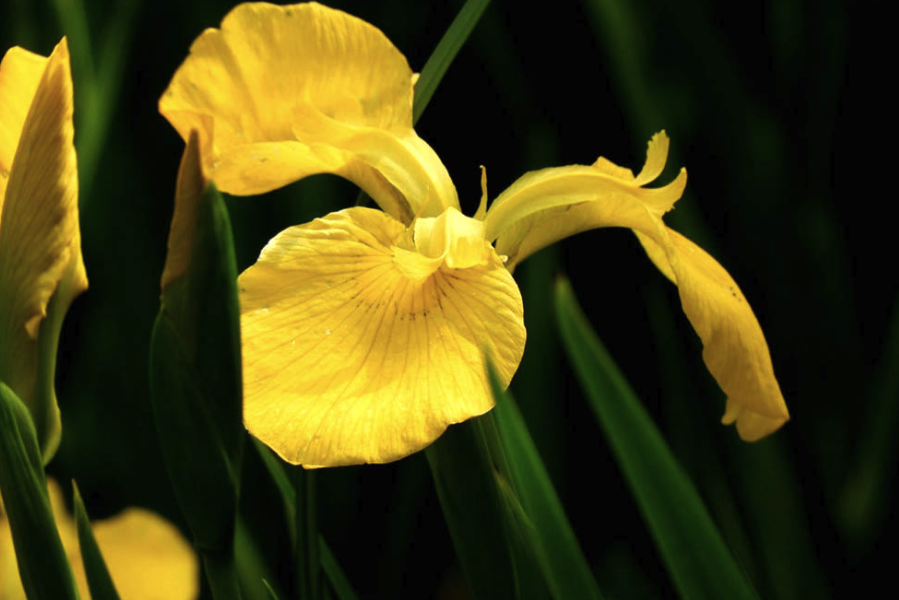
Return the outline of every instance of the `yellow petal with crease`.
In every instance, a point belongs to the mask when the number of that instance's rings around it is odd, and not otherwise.
[[[411,231],[381,211],[354,207],[281,232],[264,250],[258,262],[240,276],[245,393],[244,410],[246,428],[288,461],[309,467],[388,462],[408,455],[432,443],[449,426],[488,411],[493,403],[486,378],[483,351],[491,354],[504,384],[508,384],[521,359],[525,338],[521,297],[514,281],[492,249],[485,264],[453,270],[444,263],[423,278],[408,278],[399,263],[416,251]]]
[[[112,517],[91,522],[93,532],[120,597],[131,600],[194,600],[199,594],[199,564],[193,549],[173,525],[154,513],[143,509],[131,507]],[[58,484],[53,479],[47,479],[49,498],[62,543],[70,563],[80,597],[86,600],[91,599],[83,566],[75,522],[66,509],[64,498]],[[0,508],[0,600],[25,600],[26,596],[20,581],[9,526]]]
[[[645,167],[636,178],[630,171],[601,158],[591,166],[571,166],[528,173],[517,181],[498,198],[488,211],[486,221],[488,239],[496,239],[496,253],[507,256],[510,270],[520,261],[545,246],[579,232],[602,227],[626,227],[635,231],[655,264],[668,278],[677,284],[684,311],[703,343],[705,364],[729,398],[724,421],[728,424],[736,422],[739,433],[744,440],[756,440],[774,431],[790,418],[775,376],[768,347],[756,317],[736,284],[725,269],[700,248],[663,224],[662,216],[680,198],[687,180],[683,169],[674,182],[660,188],[648,189],[641,187],[663,171],[669,142],[663,131],[650,142]]]
[[[546,246],[577,233],[602,226],[631,226],[626,224],[598,225],[580,218],[573,208],[585,203],[601,203],[610,205],[606,210],[615,212],[620,220],[627,211],[638,211],[638,217],[644,213],[661,218],[681,196],[686,184],[686,172],[682,170],[674,181],[660,188],[642,188],[649,176],[658,175],[664,166],[669,140],[663,131],[654,136],[649,145],[646,164],[637,179],[630,170],[618,166],[601,157],[592,166],[578,165],[545,169],[528,173],[521,177],[499,196],[487,212],[485,221],[487,239],[495,241],[498,254],[509,257],[507,265],[510,271],[523,259]]]
[[[160,100],[160,110],[186,141],[192,129],[200,131],[209,174],[221,190],[234,194],[259,194],[316,173],[334,173],[357,183],[386,211],[407,224],[416,215],[435,216],[448,206],[459,207],[455,189],[437,154],[411,129],[414,75],[405,58],[378,28],[343,12],[312,3],[284,6],[261,3],[242,3],[224,18],[220,29],[208,29],[192,44],[191,51]]]
[[[67,44],[64,38],[46,61],[22,124],[5,191],[0,219],[0,378],[13,388],[32,411],[46,459],[51,455],[58,440],[58,413],[53,386],[56,342],[65,312],[73,298],[88,287],[81,252],[77,199],[77,174],[72,121],[72,85]],[[24,100],[20,90],[6,88],[7,74],[17,81],[34,82],[34,70],[42,61],[14,51],[9,73],[4,59],[4,79],[0,94],[13,100],[9,106],[22,107]],[[3,114],[5,136],[16,128],[17,108],[8,122]],[[46,351],[39,355],[39,343],[45,345]]]

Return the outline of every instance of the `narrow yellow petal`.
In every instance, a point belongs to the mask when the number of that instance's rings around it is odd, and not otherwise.
[[[736,423],[738,432],[744,440],[755,441],[775,431],[789,419],[789,414],[774,373],[769,350],[760,326],[751,308],[734,280],[721,265],[694,243],[675,231],[661,226],[659,234],[653,237],[636,232],[652,261],[677,284],[684,311],[703,343],[703,358],[708,368],[728,397],[726,413],[722,420],[726,424]],[[659,244],[660,239],[666,243],[663,249]]]
[[[643,168],[634,181],[634,185],[641,186],[650,183],[660,176],[666,163],[669,146],[669,139],[663,130],[653,136],[648,145],[647,158]]]
[[[0,218],[2,218],[2,211],[7,183],[24,122],[45,68],[48,59],[15,46],[7,52],[0,64]]]
[[[790,417],[774,374],[768,347],[755,315],[730,275],[702,249],[664,225],[662,217],[682,195],[687,175],[683,169],[674,182],[660,188],[648,189],[641,187],[663,172],[669,142],[663,131],[650,142],[645,167],[636,178],[631,171],[601,158],[591,166],[572,166],[527,173],[502,194],[488,211],[486,222],[488,239],[496,239],[496,253],[507,256],[509,269],[534,252],[554,242],[579,232],[602,227],[626,227],[635,231],[651,259],[663,273],[678,286],[683,309],[704,344],[703,354],[707,367],[729,398],[724,422],[736,422],[739,434],[746,440],[754,440],[773,432]]]
[[[408,455],[432,443],[448,426],[488,411],[492,405],[483,356],[485,350],[493,357],[503,382],[507,385],[520,361],[525,339],[521,298],[515,283],[492,249],[485,264],[455,270],[443,262],[423,279],[409,278],[397,264],[396,250],[416,253],[411,231],[381,211],[354,207],[282,232],[266,247],[257,263],[240,276],[245,393],[244,412],[246,428],[289,462],[309,467],[388,462]]]
[[[269,191],[315,173],[334,173],[357,183],[389,213],[408,224],[413,215],[435,216],[448,206],[459,207],[455,189],[436,153],[412,130],[412,97],[415,78],[405,58],[380,30],[353,16],[313,3],[283,6],[260,3],[242,3],[224,18],[220,29],[207,29],[196,41],[160,101],[160,111],[186,140],[192,129],[199,129],[204,145],[210,146],[207,167],[220,190],[235,194],[255,194]]]
[[[508,257],[508,268],[513,271],[517,263],[533,253],[555,242],[580,232],[603,226],[630,226],[612,221],[607,223],[582,220],[578,207],[590,204],[606,204],[624,211],[637,211],[638,216],[646,213],[659,217],[671,209],[682,194],[686,184],[686,173],[683,169],[674,181],[660,188],[643,188],[649,176],[659,174],[664,167],[668,144],[666,135],[662,131],[650,141],[646,165],[637,179],[630,170],[618,166],[601,157],[591,166],[577,165],[545,169],[528,173],[521,177],[499,196],[487,212],[486,221],[486,236],[491,241],[496,241],[497,253]],[[619,210],[604,207],[599,209],[604,213]],[[594,208],[583,208],[589,212]]]
[[[24,121],[11,167],[0,219],[0,376],[32,410],[42,443],[55,443],[52,437],[59,425],[53,386],[56,342],[65,312],[74,298],[88,287],[81,252],[77,199],[77,175],[72,122],[72,86],[67,43],[64,38],[47,60]],[[39,355],[39,337],[44,340],[46,350]],[[45,457],[53,451],[45,445]]]

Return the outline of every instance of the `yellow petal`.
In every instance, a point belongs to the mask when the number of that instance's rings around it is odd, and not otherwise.
[[[282,6],[248,2],[235,8],[223,21],[220,29],[208,29],[198,38],[161,99],[160,110],[186,141],[192,129],[200,131],[211,177],[221,190],[234,194],[256,194],[269,191],[315,173],[335,173],[362,187],[383,209],[407,224],[415,215],[436,216],[447,206],[459,207],[455,189],[436,153],[412,130],[412,100],[414,76],[405,58],[380,30],[359,19],[315,3]]]
[[[485,230],[484,223],[476,219],[467,217],[454,208],[448,208],[438,217],[416,219],[414,226],[414,240],[416,250],[424,256],[441,259],[449,268],[460,269],[487,264],[492,253],[485,239]]]
[[[53,431],[58,428],[58,414],[53,388],[56,342],[65,312],[74,298],[88,287],[82,259],[78,219],[76,158],[73,143],[72,106],[72,87],[67,42],[63,39],[46,62],[23,124],[10,171],[0,218],[0,376],[32,410],[41,440],[47,459],[55,440]],[[39,355],[39,337],[44,349]],[[40,61],[28,59],[34,65]]]
[[[745,441],[755,441],[775,431],[789,419],[789,414],[774,374],[769,350],[760,326],[751,308],[736,283],[722,266],[694,243],[678,233],[663,227],[655,238],[636,232],[652,261],[664,272],[671,274],[677,286],[684,311],[703,343],[703,358],[708,368],[728,397],[726,413],[721,421],[726,424],[736,423],[738,432]],[[665,241],[664,249],[657,243],[660,239]]]
[[[137,600],[193,600],[199,595],[199,564],[193,549],[173,525],[157,515],[146,510],[132,507],[108,519],[92,522],[92,528],[120,597]],[[83,567],[77,570],[76,579],[83,577]]]
[[[618,226],[633,227],[626,221],[642,218],[645,213],[659,218],[673,207],[682,194],[686,183],[686,172],[682,171],[673,182],[660,188],[649,189],[641,187],[648,176],[660,173],[664,165],[668,146],[667,137],[662,131],[650,141],[646,165],[639,178],[635,178],[630,170],[622,168],[601,157],[591,166],[578,165],[545,169],[525,174],[498,197],[487,212],[485,223],[487,239],[496,242],[496,250],[500,255],[509,256],[507,265],[510,271],[523,259],[546,246],[580,232],[604,226]],[[606,222],[584,220],[579,215],[578,206],[602,203],[601,213],[616,214],[614,221]],[[582,209],[589,212],[595,209],[589,207]]]
[[[266,246],[258,262],[240,276],[245,393],[244,412],[246,428],[289,462],[309,467],[388,462],[408,455],[430,444],[450,425],[486,412],[493,404],[486,377],[483,351],[490,353],[505,385],[509,382],[520,361],[525,339],[521,298],[515,282],[491,249],[485,264],[458,269],[449,268],[445,261],[422,279],[408,278],[397,263],[396,250],[416,253],[412,232],[381,211],[354,207],[282,232]]]
[[[47,58],[32,53],[15,46],[7,52],[0,64],[0,218],[2,218],[2,211],[7,183],[23,125],[36,90],[45,69]]]
[[[154,513],[138,508],[129,508],[111,518],[92,522],[93,532],[120,597],[132,600],[194,600],[199,595],[199,567],[197,557],[191,547],[175,527]],[[47,484],[51,506],[63,546],[69,560],[80,597],[91,600],[81,556],[75,522],[68,512],[59,485],[49,478]],[[0,509],[0,600],[26,600],[20,580],[8,522]]]
[[[663,171],[668,145],[667,137],[660,132],[650,142],[646,165],[639,176],[602,158],[590,167],[572,166],[527,173],[502,194],[488,211],[486,222],[488,239],[496,239],[496,253],[507,256],[510,269],[527,256],[551,243],[579,232],[602,227],[626,227],[635,231],[656,266],[678,286],[683,309],[704,344],[703,354],[707,367],[729,398],[724,423],[736,422],[741,437],[747,440],[759,439],[780,427],[790,417],[774,374],[768,347],[756,318],[736,284],[725,269],[700,248],[664,225],[662,216],[681,196],[687,178],[683,169],[675,181],[661,188],[649,189],[641,187]]]

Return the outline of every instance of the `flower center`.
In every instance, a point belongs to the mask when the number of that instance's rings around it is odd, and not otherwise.
[[[440,216],[416,219],[411,227],[412,239],[411,248],[393,247],[395,263],[407,278],[418,281],[428,277],[444,264],[451,269],[462,269],[485,265],[489,261],[490,246],[485,237],[485,227],[483,222],[466,216],[453,207],[448,207]]]

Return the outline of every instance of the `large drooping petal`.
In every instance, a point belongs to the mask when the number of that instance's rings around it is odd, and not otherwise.
[[[160,100],[160,110],[186,141],[192,129],[200,131],[210,177],[222,191],[234,194],[256,194],[269,191],[315,173],[335,173],[355,182],[374,198],[383,209],[407,224],[417,215],[436,216],[449,206],[459,207],[455,189],[439,157],[412,129],[412,99],[415,77],[405,58],[378,28],[348,14],[313,3],[285,6],[262,3],[240,4],[225,17],[220,29],[208,29],[192,44],[191,51]]]
[[[9,112],[0,112],[1,161],[8,160],[10,147],[15,146],[0,210],[0,377],[19,395],[32,411],[46,458],[51,455],[58,440],[59,419],[53,386],[56,344],[66,310],[74,298],[88,287],[81,251],[77,201],[77,175],[72,122],[72,85],[67,44],[64,38],[46,61],[17,49],[9,52],[0,67],[0,102]],[[26,100],[24,91],[30,89],[32,94],[24,120],[19,121]],[[6,178],[5,163],[0,179]]]
[[[129,508],[110,518],[92,522],[93,532],[120,597],[135,600],[193,600],[199,595],[199,564],[193,549],[173,525],[154,513],[140,508]],[[91,598],[82,561],[75,522],[66,509],[63,495],[57,483],[49,478],[47,482],[50,500],[60,537],[69,560],[80,597],[86,600]],[[0,509],[0,600],[25,600],[26,596],[20,580],[9,526]]]
[[[498,257],[482,238],[487,260],[477,265],[467,244],[446,244],[439,257],[417,255],[413,231],[380,211],[355,207],[284,231],[268,244],[257,263],[240,276],[245,393],[244,410],[246,428],[291,463],[312,467],[387,462],[409,455],[434,441],[449,425],[481,414],[492,408],[483,355],[488,351],[507,385],[521,360],[525,339],[522,304],[518,288]],[[407,276],[415,256],[443,262],[428,273]],[[468,268],[450,268],[447,264],[451,253]],[[471,233],[463,223],[461,236]]]
[[[687,179],[684,170],[672,184],[650,190],[642,187],[660,174],[665,164],[668,141],[663,131],[650,141],[646,166],[638,176],[601,158],[593,166],[571,166],[528,173],[500,195],[488,211],[485,221],[488,239],[496,240],[496,253],[507,256],[510,269],[529,255],[549,244],[576,233],[600,227],[626,227],[635,231],[656,266],[677,285],[684,311],[703,343],[705,364],[729,398],[723,422],[735,423],[742,439],[756,440],[776,430],[790,417],[774,374],[767,343],[752,309],[727,271],[699,247],[664,225],[662,216],[682,194]]]

